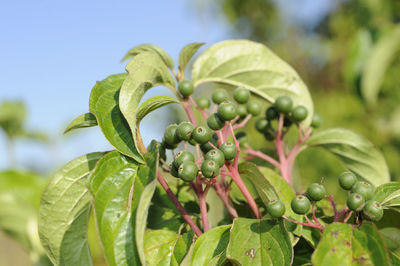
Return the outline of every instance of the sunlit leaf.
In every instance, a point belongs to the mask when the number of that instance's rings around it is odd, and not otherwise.
[[[186,66],[191,59],[201,46],[202,46],[206,43],[191,43],[182,48],[182,49],[179,55],[179,68],[182,74],[183,72],[184,74],[185,68]]]
[[[144,102],[140,105],[137,111],[136,120],[137,118],[137,124],[138,126],[140,122],[146,115],[155,110],[166,105],[174,103],[178,103],[179,104],[178,100],[169,96],[162,95],[160,96],[155,96],[150,98]]]
[[[83,114],[74,119],[67,127],[64,132],[64,134],[65,134],[75,129],[81,128],[90,127],[98,125],[96,118],[93,114],[89,113],[84,113],[86,114]]]
[[[157,54],[169,68],[173,69],[174,65],[174,61],[173,60],[163,49],[156,45],[148,44],[144,44],[131,48],[127,53],[120,62],[126,61],[128,59],[133,58],[139,54],[145,52],[151,52]]]
[[[373,199],[379,202],[380,202],[383,208],[388,208],[400,212],[400,182],[389,182],[391,183],[387,183],[383,184],[376,188],[375,193]]]

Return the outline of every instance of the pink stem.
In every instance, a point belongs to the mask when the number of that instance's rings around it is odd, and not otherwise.
[[[157,173],[157,178],[159,182],[166,192],[185,220],[193,230],[196,235],[199,236],[203,233],[201,231],[191,218],[184,208],[180,203],[169,187],[162,175],[158,170]]]
[[[191,123],[195,126],[197,126],[197,124],[194,113],[193,112],[192,108],[188,102],[189,101],[183,101],[182,103],[185,110]]]
[[[284,152],[284,148],[283,145],[284,145],[282,132],[284,120],[284,115],[280,114],[277,131],[276,136],[275,144],[277,151],[279,159],[280,165],[280,171],[282,176],[286,182],[290,185],[292,185],[292,181],[291,172],[292,170],[288,162]]]
[[[247,149],[242,152],[244,152],[253,156],[258,157],[263,160],[268,162],[278,168],[280,168],[280,165],[278,161],[277,161],[271,157],[261,152],[262,151],[257,151],[250,148],[247,148]]]
[[[206,199],[206,195],[208,191],[208,189],[198,193],[199,204],[203,226],[204,232],[205,232],[209,230],[209,224],[207,210]]]
[[[238,124],[234,125],[233,128],[235,130],[239,128],[240,128],[244,127],[251,118],[252,117],[251,115],[247,115],[245,119]]]
[[[350,218],[352,215],[353,211],[349,211],[345,217],[344,216],[343,223],[347,223],[347,222]]]
[[[312,218],[315,222],[316,224],[320,224],[320,223],[315,214],[315,202],[313,202],[312,207]]]
[[[334,199],[332,195],[328,195],[325,197],[328,197],[333,208],[334,214],[334,222],[337,222],[339,219],[341,215],[340,214],[337,210],[336,205],[334,201]]]
[[[324,229],[322,225],[311,223],[310,222],[306,223],[299,222],[290,218],[289,218],[285,216],[282,217],[290,222],[300,225],[310,227],[316,228],[320,230],[322,233]]]
[[[192,96],[189,96],[188,98],[192,104],[201,114],[205,120],[207,120],[208,114],[208,112],[200,108],[194,100]]]
[[[237,211],[236,210],[233,206],[229,198],[228,194],[222,186],[222,185],[218,183],[214,183],[214,188],[218,196],[220,197],[228,211],[233,219],[238,217]]]

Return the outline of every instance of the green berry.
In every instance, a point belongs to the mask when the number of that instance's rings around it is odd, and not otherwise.
[[[208,109],[210,106],[210,100],[208,98],[204,97],[199,97],[196,102],[198,106],[202,109]]]
[[[207,153],[209,151],[213,149],[213,147],[208,143],[204,143],[206,144],[202,144],[201,143],[200,148],[203,153]]]
[[[316,183],[312,183],[308,188],[306,194],[309,199],[313,201],[319,201],[324,198],[326,194],[326,190],[324,186],[322,184]]]
[[[178,87],[178,91],[180,92],[183,97],[187,97],[194,93],[194,87],[192,82],[188,80],[183,80],[179,82]]]
[[[212,129],[211,131],[208,127],[201,126],[197,126],[193,131],[192,133],[192,137],[196,142],[200,144],[204,144],[211,140],[211,138],[213,133]]]
[[[196,177],[198,173],[198,168],[196,164],[194,162],[186,161],[181,164],[178,169],[178,177],[185,181],[189,182],[194,180]]]
[[[249,100],[250,96],[250,91],[248,89],[241,87],[239,87],[235,89],[233,93],[233,98],[234,96],[235,101],[241,104],[243,104],[247,102]]]
[[[383,217],[383,209],[380,203],[374,200],[368,200],[365,204],[363,211],[364,216],[369,220],[377,222],[378,221]]]
[[[339,176],[339,183],[342,188],[346,190],[351,190],[353,186],[354,186],[357,181],[357,179],[355,175],[351,172],[348,171],[343,173]]]
[[[246,133],[242,131],[240,131],[235,134],[236,139],[239,141],[240,147],[245,147],[247,145],[248,141],[248,137]]]
[[[269,107],[266,111],[266,116],[267,120],[271,121],[272,120],[277,119],[279,115],[274,106]]]
[[[207,178],[213,178],[218,175],[220,169],[219,164],[212,160],[204,160],[201,167],[202,175]]]
[[[258,132],[263,133],[267,132],[267,131],[269,124],[268,120],[267,120],[264,118],[258,118],[255,123],[255,127]]]
[[[277,97],[274,104],[275,108],[278,112],[287,113],[289,113],[292,109],[293,102],[292,101],[290,97],[286,96],[281,96]]]
[[[228,99],[229,98],[227,93],[226,90],[222,89],[216,89],[212,94],[212,100],[215,104],[219,104]]]
[[[174,159],[173,163],[175,167],[179,168],[180,165],[185,162],[189,161],[194,162],[195,160],[193,154],[187,151],[181,151],[177,153]]]
[[[180,140],[185,141],[189,141],[191,137],[192,131],[194,130],[194,126],[192,123],[188,122],[181,122],[176,130],[176,134]]]
[[[194,146],[198,144],[196,141],[196,139],[195,141],[192,137],[188,142],[190,145]]]
[[[163,146],[167,149],[173,150],[177,148],[178,144],[171,145],[167,143],[166,142],[164,137],[163,136],[162,142]]]
[[[254,116],[256,116],[260,114],[262,110],[261,104],[257,102],[253,101],[248,101],[247,105],[247,109],[248,113]]]
[[[280,200],[272,200],[267,204],[266,209],[268,213],[269,213],[271,217],[276,218],[280,218],[285,212],[285,207],[284,203]]]
[[[311,206],[311,204],[309,200],[306,196],[302,195],[297,195],[291,202],[291,207],[293,211],[297,214],[306,214],[309,210]]]
[[[217,163],[219,167],[222,167],[224,165],[225,161],[224,153],[220,150],[216,149],[213,149],[206,153],[205,158],[207,160],[212,160]]]
[[[171,164],[170,170],[170,174],[175,177],[178,177],[178,168],[173,164]]]
[[[242,104],[241,104],[239,105],[238,105],[236,109],[237,113],[237,115],[241,118],[242,118],[246,117],[248,113],[247,114],[247,109],[246,105]]]
[[[365,200],[362,195],[361,195],[357,193],[351,193],[348,197],[346,203],[349,209],[353,211],[360,211],[363,209],[365,202]]]
[[[224,126],[225,122],[216,114],[213,114],[208,117],[207,122],[208,127],[214,130],[218,130],[222,128]]]
[[[314,112],[311,125],[314,128],[318,128],[322,125],[323,121],[322,117],[318,114],[319,113]]]
[[[235,145],[231,142],[224,142],[220,147],[220,151],[224,154],[225,160],[231,160],[235,158],[237,153],[237,149]]]
[[[173,146],[179,143],[179,139],[177,135],[176,136],[176,131],[178,127],[178,125],[176,124],[170,124],[166,129],[164,133],[163,141],[170,146]]]
[[[229,101],[225,101],[220,104],[219,105],[217,111],[218,117],[225,121],[229,121],[236,117],[237,115],[236,108],[235,104]]]
[[[374,188],[370,183],[363,181],[357,181],[354,185],[351,190],[351,192],[356,193],[357,193],[363,196],[366,201],[372,198],[374,193]]]
[[[161,142],[163,143],[159,143],[158,150],[159,155],[159,159],[161,159],[165,161],[166,161],[166,148],[165,143]]]
[[[292,116],[295,121],[300,122],[306,119],[308,114],[308,112],[306,108],[304,106],[300,105],[301,106],[296,106],[292,111]]]

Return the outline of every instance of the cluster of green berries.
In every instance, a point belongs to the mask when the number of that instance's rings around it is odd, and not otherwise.
[[[374,187],[369,183],[365,181],[358,181],[356,177],[353,173],[349,172],[343,172],[339,177],[339,183],[342,188],[349,191],[346,203],[348,208],[353,211],[358,212],[362,212],[365,218],[372,221],[379,221],[383,216],[383,209],[379,202],[372,200],[374,193]]]
[[[311,206],[311,202],[317,202],[321,200],[327,195],[325,187],[322,184],[318,183],[312,183],[307,189],[305,194],[303,195],[298,195],[292,199],[291,203],[291,207],[293,211],[297,214],[303,215],[309,212]]]

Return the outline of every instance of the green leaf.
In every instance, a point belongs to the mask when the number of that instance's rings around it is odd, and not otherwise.
[[[92,90],[89,103],[89,111],[94,114],[103,133],[107,140],[119,151],[125,155],[134,159],[140,163],[144,163],[144,161],[136,146],[128,124],[120,110],[119,104],[120,90],[123,83],[127,76],[127,74],[118,74],[110,76],[104,80],[96,83],[96,84]]]
[[[136,56],[135,59],[129,62],[126,69],[129,73],[122,86],[119,96],[119,103],[121,111],[128,123],[132,134],[134,138],[135,147],[138,147],[137,140],[137,134],[136,130],[137,122],[137,116],[139,108],[139,104],[146,91],[153,87],[163,85],[175,89],[175,82],[164,63],[162,61],[156,54],[148,52],[143,52]]]
[[[95,166],[96,162],[105,154],[98,152],[88,154],[74,159],[58,171],[47,187],[42,196],[39,212],[39,234],[41,242],[50,260],[56,265],[79,265],[86,266],[92,264],[87,237],[88,224],[90,209],[90,196],[86,185],[89,173]]]
[[[313,265],[322,265],[327,266],[332,265],[390,265],[388,252],[385,247],[382,236],[379,233],[374,224],[366,222],[359,229],[353,228],[351,224],[333,223],[326,226],[322,237],[312,257],[312,261]]]
[[[229,240],[229,230],[231,227],[231,225],[224,225],[212,229],[201,235],[196,241],[194,246],[192,255],[191,260],[191,266],[220,265],[218,262],[221,258],[226,250]],[[216,261],[213,259],[216,258]]]
[[[137,205],[136,217],[135,238],[140,260],[144,265],[145,263],[144,238],[147,222],[148,213],[152,198],[156,188],[157,182],[156,176],[158,169],[159,156],[158,151],[160,144],[153,140],[150,145],[149,152],[145,155],[146,165],[141,168],[147,168],[148,172],[148,178],[152,181],[145,186],[140,197],[138,207]]]
[[[27,114],[26,108],[24,103],[20,101],[3,101],[0,105],[0,126],[9,138],[13,138],[19,135],[23,130],[23,124],[26,118],[26,112]]]
[[[160,96],[155,96],[150,98],[144,102],[140,105],[137,111],[136,120],[137,118],[137,126],[138,128],[140,122],[146,115],[155,110],[166,105],[174,103],[178,103],[179,104],[178,100],[169,96],[162,95]]]
[[[393,251],[399,248],[400,248],[400,228],[388,227],[380,230],[380,232],[382,235],[388,248],[388,249]]]
[[[400,212],[400,182],[392,182],[384,184],[383,184],[376,188],[374,196],[374,200],[375,200],[381,203],[382,207],[395,210],[395,211]]]
[[[347,129],[341,128],[332,128],[324,130],[318,131],[314,134],[304,143],[305,147],[320,147],[324,148],[328,151],[337,156],[339,160],[343,163],[345,167],[367,181],[376,186],[389,182],[390,177],[387,165],[382,154],[373,144],[363,137]]]
[[[235,219],[231,229],[230,238],[226,254],[227,258],[241,265],[291,265],[293,258],[293,250],[289,236],[283,224],[282,220],[261,220],[242,218]]]
[[[138,55],[145,52],[150,52],[155,54],[159,56],[166,66],[167,66],[171,69],[175,68],[174,67],[174,62],[172,58],[161,48],[158,46],[150,44],[143,44],[133,48],[128,51],[121,61],[122,62],[127,60],[128,59],[133,58]]]
[[[179,70],[182,72],[180,73],[184,73],[185,69],[185,68],[187,64],[200,47],[204,45],[206,43],[191,43],[187,45],[181,50],[181,51],[179,55]]]
[[[192,79],[196,86],[208,82],[221,83],[233,87],[242,86],[247,88],[272,104],[278,96],[285,95],[291,96],[295,105],[303,105],[307,108],[310,115],[304,122],[305,127],[310,125],[313,112],[313,105],[311,97],[306,86],[294,69],[272,52],[272,51],[262,44],[246,40],[231,40],[221,42],[211,46],[202,54],[198,57],[193,66]]]
[[[361,81],[361,92],[366,101],[368,105],[377,105],[377,100],[378,94],[386,72],[395,58],[395,54],[400,50],[400,24],[397,24],[393,29],[389,31],[371,48],[370,53],[366,57],[366,62],[363,69]]]
[[[74,119],[67,127],[64,132],[64,134],[65,134],[75,129],[81,128],[90,127],[98,125],[96,118],[93,114],[89,113],[84,113],[86,114],[83,114]]]

